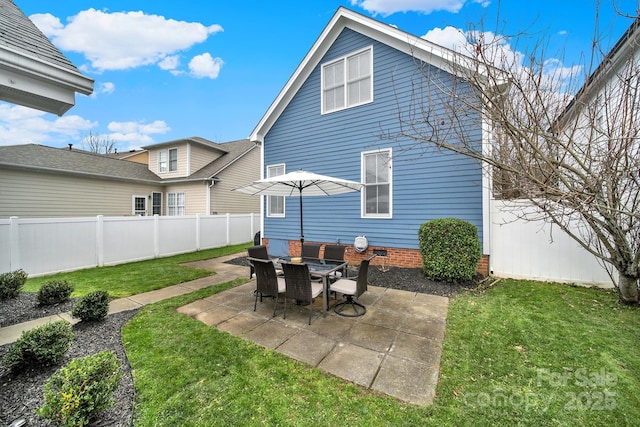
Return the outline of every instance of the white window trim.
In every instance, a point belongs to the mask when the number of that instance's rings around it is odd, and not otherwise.
[[[286,204],[284,198],[286,196],[266,196],[267,201],[266,206],[266,211],[267,217],[278,218],[282,218],[286,216]],[[283,214],[271,214],[270,207],[270,197],[282,197],[283,201]],[[266,165],[267,177],[271,177],[268,172],[270,168],[281,167],[283,168],[283,174],[286,174],[286,163],[279,163],[277,164]]]
[[[374,58],[373,45],[350,53],[341,57],[325,63],[321,64],[321,83],[320,87],[321,93],[320,100],[321,98],[321,115],[328,114],[363,105],[373,102],[374,98],[373,85],[374,78],[373,69]],[[371,99],[367,101],[354,104],[348,105],[347,101],[348,97],[347,95],[348,85],[348,75],[347,58],[358,55],[366,51],[370,51],[370,87]],[[328,111],[325,109],[324,100],[325,85],[324,78],[324,70],[326,66],[332,65],[340,61],[344,61],[344,77],[343,81],[344,89],[343,93],[344,97],[344,107],[333,109]]]
[[[178,171],[178,159],[179,151],[177,147],[172,147],[174,148],[169,148],[158,151],[158,173],[170,173]],[[176,169],[171,171],[170,166],[170,151],[175,149],[176,153]],[[161,154],[164,153],[166,157],[165,164],[166,162],[166,170],[161,170]]]
[[[386,148],[382,149],[361,152],[361,181],[364,185],[361,194],[361,218],[372,219],[391,219],[393,216],[393,163],[392,148]],[[388,153],[390,174],[389,175],[389,214],[366,214],[366,183],[365,155],[382,153],[384,152]]]
[[[182,216],[186,215],[186,193],[183,191],[174,191],[170,192],[166,192],[166,207],[167,215],[170,216]],[[176,195],[176,203],[174,206],[178,212],[178,208],[183,207],[183,209],[184,213],[180,214],[179,213],[175,213],[172,215],[169,213],[172,206],[169,202],[170,197],[171,193]],[[181,205],[177,203],[178,199],[177,195],[179,194],[183,194],[184,195],[183,200],[184,204],[182,205]]]
[[[157,159],[157,163],[158,161],[157,167],[158,173],[167,173],[168,171],[168,150],[159,150],[158,152]],[[166,155],[165,162],[164,160],[165,166],[165,170],[162,170],[161,163],[162,165],[161,157],[163,153]]]
[[[167,168],[168,172],[176,172],[178,169],[178,156],[179,152],[178,148],[170,148],[168,149],[167,150]],[[170,152],[174,150],[175,150],[176,156],[176,166],[174,170],[171,170],[171,161]]]
[[[136,210],[136,199],[143,199],[145,204],[144,208],[144,216],[148,215],[148,204],[147,195],[132,195],[132,215],[136,216],[141,214]],[[138,211],[141,212],[143,211]]]

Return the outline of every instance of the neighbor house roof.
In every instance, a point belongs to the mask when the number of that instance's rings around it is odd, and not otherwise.
[[[188,143],[199,145],[203,147],[224,153],[228,152],[221,144],[199,137],[194,136],[190,137],[159,143],[143,147],[143,149],[157,149],[163,147],[167,147],[179,144]]]
[[[12,0],[0,0],[0,77],[0,100],[41,110],[59,115],[63,114],[74,105],[76,92],[88,95],[93,92],[94,80],[83,75],[77,69],[15,4]]]
[[[599,88],[612,74],[617,72],[620,66],[633,58],[637,53],[640,46],[640,16],[634,20],[634,21],[616,43],[603,59],[593,73],[588,77],[583,85],[554,123],[554,126],[560,126],[571,117],[575,107],[584,101],[588,102],[589,98],[595,96],[600,92]],[[596,91],[591,89],[596,87]]]
[[[344,29],[348,28],[394,48],[426,63],[455,74],[463,70],[470,72],[482,72],[482,64],[475,63],[473,59],[384,23],[375,20],[340,6],[316,41],[262,118],[249,137],[251,141],[263,142],[264,137],[306,80]],[[506,83],[506,77],[504,82],[497,82],[501,84]]]
[[[0,168],[18,169],[89,177],[103,179],[133,181],[160,184],[166,184],[180,182],[205,181],[216,178],[218,174],[256,147],[254,143],[246,139],[220,144],[216,144],[224,154],[189,176],[181,178],[163,179],[149,170],[148,165],[115,158],[102,154],[98,154],[86,151],[64,148],[55,148],[34,144],[6,146],[0,146]]]
[[[0,167],[69,175],[76,175],[101,179],[133,181],[159,184],[163,181],[148,169],[147,165],[123,160],[115,159],[93,153],[74,150],[54,148],[35,144],[27,144],[25,145],[0,146]]]

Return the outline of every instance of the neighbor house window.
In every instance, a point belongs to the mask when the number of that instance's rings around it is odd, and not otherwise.
[[[392,176],[391,149],[386,149],[362,153],[362,182],[364,185],[362,192],[362,217],[385,218],[390,218],[392,213]]]
[[[373,101],[373,48],[369,47],[353,54],[342,57],[322,66],[322,113],[327,113],[367,103]]]
[[[164,150],[158,152],[158,172],[176,171],[177,169],[178,150],[175,147],[174,149]]]
[[[185,193],[177,192],[170,192],[167,196],[167,214],[170,216],[181,216],[185,215]]]
[[[285,217],[285,200],[284,196],[267,196],[267,217]],[[267,178],[268,178],[285,174],[285,164],[279,164],[277,165],[273,165],[267,166]]]
[[[176,149],[170,149],[169,152],[169,171],[176,171],[177,169],[178,150]]]
[[[167,172],[167,152],[165,151],[159,151],[158,154],[158,172]]]

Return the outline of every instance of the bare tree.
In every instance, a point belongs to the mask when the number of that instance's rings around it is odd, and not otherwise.
[[[106,138],[106,137],[99,135],[94,135],[90,130],[89,133],[83,140],[83,149],[85,144],[88,146],[87,151],[99,154],[112,154],[116,152],[115,140]]]
[[[451,67],[458,79],[425,69],[416,85],[412,106],[399,110],[400,132],[382,137],[409,140],[415,145],[453,151],[477,159],[492,177],[494,197],[524,200],[534,207],[535,214],[520,214],[523,219],[547,221],[556,225],[607,266],[622,303],[637,304],[640,272],[640,84],[640,19],[634,17],[633,24],[612,50],[601,50],[601,41],[594,37],[593,51],[582,67],[560,68],[561,61],[551,62],[546,58],[545,46],[540,43],[524,55],[517,55],[492,33],[470,31],[465,35],[473,48],[465,55],[454,57]],[[491,141],[483,141],[471,129],[479,127],[485,118],[491,125]],[[617,270],[617,279],[611,274]]]

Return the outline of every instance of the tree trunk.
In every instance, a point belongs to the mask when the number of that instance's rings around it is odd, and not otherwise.
[[[638,295],[638,277],[633,277],[627,276],[622,273],[619,273],[618,290],[618,294],[620,302],[627,305],[631,305],[638,304],[639,300]]]

